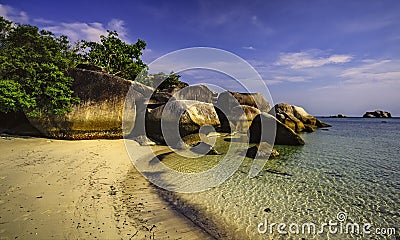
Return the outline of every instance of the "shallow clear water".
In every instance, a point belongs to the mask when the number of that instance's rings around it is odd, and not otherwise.
[[[400,144],[399,140],[400,126],[400,119],[380,119],[345,118],[347,119],[321,119],[333,126],[327,130],[320,129],[313,133],[303,134],[306,145],[301,147],[275,146],[281,155],[277,158],[268,161],[263,171],[256,178],[248,178],[248,172],[253,160],[246,158],[241,167],[230,179],[218,187],[199,193],[181,194],[165,191],[159,191],[162,195],[193,221],[219,238],[236,239],[393,239],[399,239],[400,225]],[[184,170],[193,171],[203,163],[211,167],[219,161],[217,156],[208,156],[191,164],[186,161]],[[178,169],[183,160],[173,154],[166,157],[163,162]],[[266,221],[268,225],[276,223],[264,233],[258,233],[258,225]],[[396,233],[392,235],[387,234],[377,235],[374,231],[385,231],[381,228],[395,228]],[[345,225],[349,223],[359,224],[359,233],[348,228],[347,234]],[[308,232],[308,228],[302,229],[303,224],[315,224],[317,233]],[[321,230],[321,226],[329,221],[333,224],[337,223],[330,232],[328,226]],[[363,225],[370,222],[370,234],[363,232]],[[338,221],[338,212],[346,213],[345,221]],[[278,233],[278,223],[285,223],[286,227],[282,229],[285,233]],[[221,142],[219,147],[223,148],[225,143]],[[296,225],[300,228],[297,234]],[[262,224],[260,230],[265,229]],[[335,228],[338,232],[334,233]]]

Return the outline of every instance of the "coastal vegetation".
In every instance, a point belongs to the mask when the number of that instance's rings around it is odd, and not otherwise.
[[[73,91],[71,87],[74,79],[68,75],[68,69],[83,63],[101,67],[108,73],[133,81],[147,66],[140,58],[147,42],[140,40],[133,44],[126,43],[119,38],[117,31],[108,31],[108,36],[100,36],[100,42],[93,42],[82,40],[75,45],[71,44],[66,36],[56,36],[50,32],[31,25],[14,23],[0,16],[0,113],[23,112],[29,116],[36,117],[44,115],[61,115],[71,111],[71,105],[79,103],[79,99]]]
[[[17,24],[0,17],[0,111],[6,113],[10,112],[23,111],[32,116],[37,116],[43,113],[58,115],[70,111],[70,105],[79,101],[73,94],[71,86],[73,79],[64,73],[68,68],[73,67],[76,61],[76,56],[66,36],[57,37],[48,31],[42,30],[34,26],[23,24]]]

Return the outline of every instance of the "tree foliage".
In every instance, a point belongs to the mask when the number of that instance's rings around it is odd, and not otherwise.
[[[181,76],[173,72],[169,73],[171,74],[166,74],[162,72],[156,74],[150,75],[150,79],[151,78],[153,82],[153,86],[160,90],[178,87],[183,87],[187,86],[187,84],[179,80]]]
[[[28,24],[16,24],[0,16],[0,112],[23,111],[31,116],[52,115],[64,114],[71,110],[71,104],[79,102],[78,98],[74,97],[71,87],[73,79],[67,76],[67,70],[81,63],[88,63],[105,68],[110,73],[126,79],[134,80],[139,75],[139,79],[150,86],[151,82],[147,76],[147,66],[140,58],[146,45],[144,41],[139,39],[135,44],[127,44],[119,38],[117,31],[108,31],[108,36],[101,36],[99,43],[82,40],[72,48],[66,36],[57,37],[50,32]]]
[[[37,116],[43,114],[61,114],[70,111],[70,104],[77,101],[71,89],[72,79],[65,75],[67,69],[73,66],[75,55],[66,36],[56,37],[49,31],[41,30],[34,26],[23,24],[14,24],[0,16],[0,91],[1,95],[0,100],[0,111],[4,112],[17,111],[25,111],[28,115]]]
[[[109,73],[126,79],[133,80],[147,67],[140,58],[144,49],[145,49],[146,45],[145,41],[139,39],[135,44],[130,44],[126,43],[119,38],[117,31],[108,31],[108,36],[100,36],[100,43],[83,40],[80,42],[78,48],[83,61],[87,63],[102,67]]]

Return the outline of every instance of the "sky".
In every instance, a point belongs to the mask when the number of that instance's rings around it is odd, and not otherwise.
[[[147,45],[142,58],[147,64],[171,52],[186,48],[197,47],[210,47],[227,51],[247,61],[261,76],[260,80],[268,87],[273,103],[286,102],[303,107],[310,113],[317,116],[343,114],[350,116],[362,116],[366,111],[385,110],[396,116],[400,115],[400,1],[396,0],[325,0],[293,1],[289,0],[237,1],[150,1],[146,0],[116,1],[98,1],[72,0],[66,1],[42,0],[0,0],[0,15],[15,22],[32,24],[57,34],[67,35],[72,42],[82,39],[98,41],[100,35],[105,34],[107,29],[116,30],[124,41],[134,43],[139,38],[146,41]],[[189,70],[181,73],[182,80],[192,84],[207,83],[215,84],[224,89],[241,90],[230,76],[210,70]],[[227,62],[235,72],[243,69]],[[249,78],[248,85],[252,84]]]

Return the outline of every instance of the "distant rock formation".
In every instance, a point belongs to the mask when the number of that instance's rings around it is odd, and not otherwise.
[[[306,112],[303,108],[293,105],[286,103],[280,103],[273,106],[275,107],[270,110],[269,114],[274,115],[281,122],[293,130],[298,133],[303,132],[312,132],[319,128],[326,127],[330,127],[330,125],[323,122]]]
[[[328,117],[330,118],[346,118],[348,117],[342,114],[337,114],[339,115],[332,115]]]
[[[255,143],[266,142],[270,144],[284,145],[288,145],[297,146],[305,144],[304,140],[295,132],[289,127],[284,124],[278,120],[273,116],[267,113],[261,113],[255,117],[248,131],[248,134],[250,143]]]
[[[150,95],[153,89],[137,82],[130,81],[99,71],[95,71],[79,68],[69,69],[68,75],[74,78],[72,89],[75,95],[80,98],[80,103],[73,105],[70,113],[60,116],[43,116],[36,118],[28,117],[29,121],[44,135],[51,138],[68,139],[118,138],[122,138],[122,116],[126,95],[130,87],[133,86],[135,102],[142,104],[145,100],[144,96]],[[136,117],[136,106],[132,106],[129,112],[130,125],[133,128]]]
[[[387,112],[388,111],[377,110],[373,112],[366,112],[363,116],[363,118],[392,118],[391,113]]]

